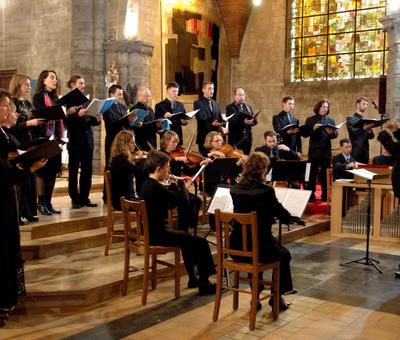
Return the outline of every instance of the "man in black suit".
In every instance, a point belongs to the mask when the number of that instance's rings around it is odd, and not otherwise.
[[[365,97],[359,97],[356,101],[356,112],[351,116],[346,118],[346,124],[349,134],[349,138],[351,142],[353,147],[352,151],[352,155],[356,161],[361,163],[368,164],[369,160],[369,139],[374,139],[374,133],[371,129],[375,126],[372,124],[365,124],[360,127],[359,126],[355,127],[354,125],[359,121],[365,118],[365,113],[368,107],[369,103],[368,99]]]
[[[155,105],[155,115],[156,119],[163,118],[169,119],[172,123],[170,129],[178,134],[179,138],[179,145],[182,145],[183,139],[182,126],[188,125],[188,120],[182,119],[179,115],[171,116],[172,114],[177,113],[186,113],[186,111],[183,103],[179,102],[177,99],[179,92],[179,85],[174,81],[172,81],[167,84],[167,96],[164,100],[160,102]]]
[[[349,139],[344,138],[339,141],[341,153],[335,156],[332,161],[333,171],[333,176],[334,180],[339,179],[351,179],[355,176],[345,170],[350,170],[358,168],[358,164],[354,158],[351,154],[352,150],[352,145]]]
[[[374,157],[372,161],[373,164],[376,165],[382,165],[393,166],[395,161],[395,157],[385,149],[386,148],[382,146],[382,154]]]
[[[115,102],[112,107],[103,114],[103,118],[105,125],[106,134],[105,141],[105,149],[106,165],[106,169],[108,169],[108,165],[111,146],[114,139],[118,132],[124,128],[124,121],[120,119],[127,114],[127,108],[124,104],[123,95],[123,88],[119,85],[115,84],[110,86],[108,90],[108,94],[110,98],[115,98]]]
[[[301,156],[302,148],[300,132],[300,129],[294,127],[285,129],[285,127],[294,124],[299,126],[299,121],[292,113],[294,109],[295,105],[295,101],[294,97],[290,96],[285,96],[282,100],[282,104],[283,110],[278,114],[273,117],[273,127],[275,131],[279,135],[282,140],[282,143],[286,145],[291,149],[298,153],[299,157]]]
[[[214,93],[214,84],[211,82],[205,82],[202,87],[203,96],[193,103],[193,110],[201,110],[196,114],[197,126],[198,126],[197,133],[196,142],[201,153],[206,153],[207,151],[204,146],[205,137],[209,132],[214,131],[219,131],[222,126],[224,125],[219,104],[212,98]]]
[[[160,122],[155,121],[156,117],[153,109],[149,106],[152,99],[151,90],[145,87],[141,87],[138,91],[138,102],[134,105],[133,109],[139,109],[147,111],[148,115],[143,119],[143,124],[133,127],[135,135],[136,144],[141,150],[148,151],[151,149],[150,144],[155,149],[157,144],[157,139],[156,134],[161,126]]]
[[[257,124],[257,120],[254,116],[254,113],[252,109],[245,101],[245,91],[239,87],[234,89],[234,101],[226,107],[226,116],[235,115],[229,120],[228,135],[230,144],[238,148],[243,150],[244,154],[249,155],[252,145],[252,137],[251,128]]]
[[[330,167],[331,163],[331,140],[337,137],[338,135],[337,129],[334,128],[335,124],[334,120],[328,117],[327,117],[330,111],[330,105],[329,101],[325,99],[320,99],[315,105],[313,109],[314,115],[307,118],[305,124],[302,128],[301,133],[303,137],[309,137],[310,139],[309,143],[308,158],[311,164],[310,174],[307,189],[312,191],[310,201],[314,201],[316,188],[317,176],[319,175],[322,193],[321,194],[321,201],[327,201],[327,188],[326,169]]]
[[[292,150],[287,146],[283,144],[278,145],[277,141],[277,137],[275,131],[269,130],[264,133],[265,145],[256,148],[255,151],[258,152],[262,152],[268,156],[272,160],[282,160],[280,159],[289,160],[299,160],[299,157],[296,152]]]

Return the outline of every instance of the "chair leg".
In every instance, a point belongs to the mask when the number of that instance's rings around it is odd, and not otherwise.
[[[222,281],[223,271],[222,266],[217,266],[217,270],[216,287],[216,292],[214,306],[213,316],[213,320],[215,323],[218,319],[219,312],[222,294]]]
[[[147,253],[145,253],[144,256],[144,271],[143,278],[142,297],[142,305],[145,305],[147,301],[148,286],[149,276],[149,263],[150,259],[149,258],[151,255]]]
[[[273,309],[272,314],[274,319],[277,319],[279,314],[280,296],[280,288],[279,290],[280,281],[279,283],[280,277],[280,265],[278,262],[277,268],[276,266],[273,270],[273,289],[274,293],[273,300]]]
[[[107,225],[106,241],[105,246],[105,256],[108,256],[109,250],[110,249],[111,249],[112,242],[113,226],[112,221],[108,220]]]
[[[122,288],[122,294],[124,297],[127,293],[127,289],[129,277],[130,256],[130,250],[125,244],[124,261],[124,270]]]
[[[239,296],[239,292],[235,291],[233,291],[233,308],[235,311],[238,309],[239,303],[239,299],[238,301]],[[233,283],[233,287],[238,288],[239,288],[239,273],[238,271],[234,271]]]
[[[256,315],[257,310],[258,294],[258,277],[256,272],[253,272],[252,282],[251,289],[251,305],[250,312],[249,329],[254,331],[255,327]]]
[[[157,285],[157,254],[153,254],[152,256],[151,273],[151,286],[153,290],[156,289]]]
[[[180,249],[179,249],[175,251],[175,298],[178,298],[180,295]]]

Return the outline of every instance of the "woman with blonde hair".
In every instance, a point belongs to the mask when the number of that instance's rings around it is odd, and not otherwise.
[[[288,250],[279,244],[272,233],[272,225],[275,217],[285,224],[290,223],[291,217],[290,213],[278,202],[274,189],[266,184],[266,175],[268,170],[269,160],[267,156],[260,152],[251,153],[243,167],[243,171],[240,182],[231,188],[231,194],[235,213],[249,213],[253,211],[257,211],[259,250],[259,258],[260,262],[265,263],[280,261],[280,295],[297,292],[293,288],[290,267],[291,256]],[[231,238],[232,246],[241,249],[242,241],[241,226],[233,224]],[[281,297],[280,310],[284,310],[289,307]],[[259,285],[259,294],[264,287]],[[257,308],[261,309],[261,305],[258,301]],[[251,250],[251,238],[249,238],[249,244]],[[272,299],[268,302],[272,307]]]
[[[120,199],[122,197],[129,199],[133,199],[137,198],[137,192],[140,192],[141,184],[143,180],[143,167],[135,164],[135,157],[133,153],[135,148],[135,139],[131,130],[121,130],[115,137],[111,147],[109,164],[111,175],[111,199],[114,209],[121,210]],[[134,185],[134,178],[135,179],[136,189]]]

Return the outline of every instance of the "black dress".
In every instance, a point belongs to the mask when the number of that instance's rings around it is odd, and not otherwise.
[[[7,139],[2,130],[0,130],[0,204],[1,227],[0,233],[0,312],[9,311],[17,304],[19,296],[25,294],[23,263],[20,246],[18,207],[15,185],[30,174],[29,170],[22,171],[12,167],[7,159],[7,155],[3,147],[4,143]]]
[[[267,263],[280,260],[280,295],[293,289],[290,267],[291,256],[288,250],[279,244],[273,235],[271,230],[274,217],[278,218],[283,223],[289,223],[291,219],[289,212],[278,202],[273,188],[261,182],[248,182],[246,183],[240,183],[232,187],[230,192],[232,197],[234,208],[234,212],[241,213],[249,213],[253,211],[257,211],[257,216],[259,232],[258,238],[259,242],[259,258],[260,262]],[[241,249],[242,239],[241,228],[234,224],[231,236],[232,246]],[[249,244],[251,250],[251,239],[249,239]]]
[[[172,246],[180,246],[186,270],[190,277],[194,275],[194,266],[197,265],[200,281],[207,280],[210,275],[215,274],[215,268],[209,245],[205,239],[182,232],[168,229],[167,222],[168,209],[178,204],[179,200],[186,200],[184,184],[181,180],[179,190],[173,191],[164,186],[154,179],[148,178],[143,184],[140,197],[145,200],[149,225],[149,236],[151,245]]]

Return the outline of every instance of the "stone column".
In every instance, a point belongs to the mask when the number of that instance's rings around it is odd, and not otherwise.
[[[399,121],[400,121],[400,9],[394,13],[389,14],[380,20],[383,25],[383,29],[388,35],[388,59],[387,82],[387,87],[386,110],[388,117],[392,117]]]
[[[92,98],[103,98],[107,97],[107,93],[104,80],[105,70],[105,62],[104,43],[106,35],[107,11],[107,0],[72,0],[71,9],[71,29],[72,33],[71,46],[71,74],[77,73],[84,75],[86,82],[86,92],[90,94]],[[93,173],[101,175],[103,167],[101,161],[102,149],[102,141],[104,137],[101,132],[101,127],[93,127],[94,139]]]

